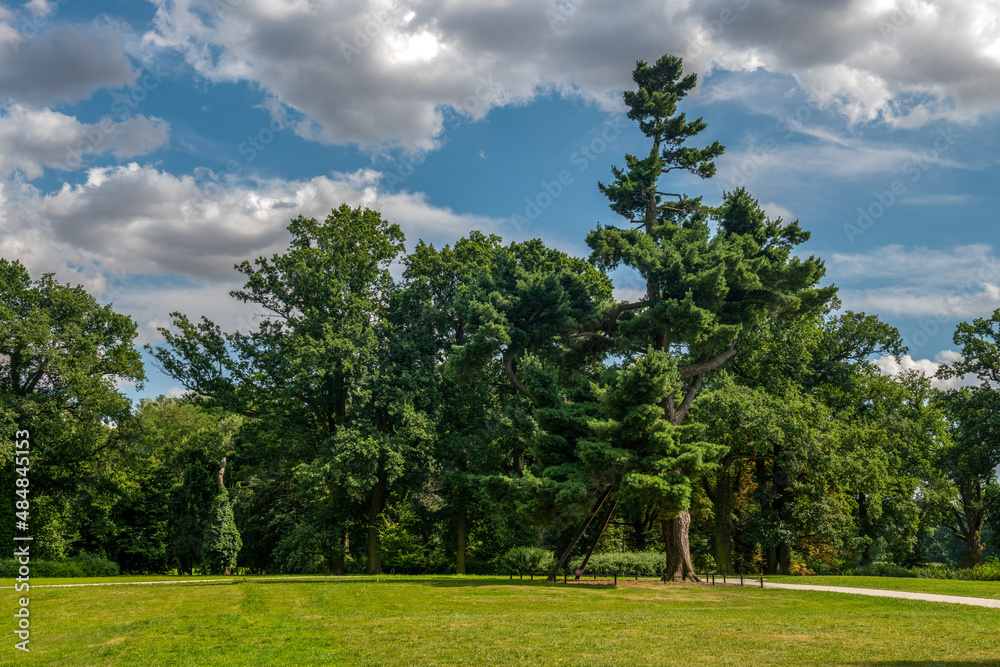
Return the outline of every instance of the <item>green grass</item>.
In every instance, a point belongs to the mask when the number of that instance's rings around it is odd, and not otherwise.
[[[188,583],[202,581],[213,581],[222,579],[235,581],[240,580],[252,580],[265,578],[312,579],[317,578],[321,575],[256,575],[234,576],[210,575],[181,576],[171,575],[124,575],[120,576],[99,578],[95,577],[30,577],[30,584],[34,586],[47,586],[92,583],[101,583],[148,582],[168,581]],[[0,588],[13,588],[17,580],[10,578],[0,578]]]
[[[490,578],[422,577],[384,577],[218,584],[49,588],[31,590],[31,653],[13,650],[13,633],[0,649],[0,662],[53,667],[75,665],[519,665],[562,664],[617,665],[919,664],[919,660],[948,664],[998,664],[1000,610],[902,600],[771,589],[627,582],[615,587],[588,584],[569,585]],[[13,612],[15,593],[7,590],[8,608]]]
[[[767,575],[764,580],[777,583],[881,589],[885,590],[904,591],[996,599],[1000,599],[1000,582],[992,581],[977,581],[865,576],[775,576]]]

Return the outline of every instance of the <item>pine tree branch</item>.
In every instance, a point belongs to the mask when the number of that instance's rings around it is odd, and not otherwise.
[[[692,364],[683,367],[679,369],[680,379],[688,379],[697,376],[715,369],[722,365],[737,354],[738,350],[737,346],[738,338],[734,338],[731,344],[726,350],[712,358],[705,361]]]
[[[517,377],[513,367],[514,354],[509,347],[503,351],[503,368],[506,376],[517,391],[533,401],[533,397],[527,387]]]

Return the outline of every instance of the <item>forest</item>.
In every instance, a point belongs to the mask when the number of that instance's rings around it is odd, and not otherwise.
[[[884,568],[971,571],[997,558],[1000,445],[1000,309],[958,326],[953,339],[960,356],[937,372],[955,388],[940,389],[919,372],[885,375],[874,362],[908,352],[898,331],[875,315],[844,310],[819,258],[795,253],[811,235],[796,222],[769,218],[749,191],[736,189],[711,206],[671,183],[683,174],[712,179],[723,145],[698,138],[708,125],[678,110],[697,82],[674,56],[638,63],[624,101],[628,117],[647,139],[648,153],[628,156],[599,187],[620,222],[587,233],[588,258],[573,257],[536,239],[517,243],[474,231],[440,249],[417,239],[409,251],[400,228],[375,210],[342,204],[322,220],[300,216],[291,221],[284,253],[247,259],[236,267],[246,282],[230,296],[259,313],[252,330],[229,330],[199,313],[173,313],[160,345],[147,347],[158,368],[186,391],[132,404],[121,387],[146,380],[135,321],[50,273],[33,277],[17,259],[0,259],[0,486],[31,526],[34,558],[53,562],[109,561],[122,573],[408,573],[503,574],[525,568],[556,575],[589,566],[662,572],[670,580],[693,580],[706,571],[776,574],[843,573]],[[616,300],[613,277],[628,274],[642,283],[632,300]],[[17,495],[18,461],[30,458],[30,494]],[[12,511],[0,516],[0,536],[11,542],[19,517]],[[15,433],[30,431],[30,457],[15,451]]]

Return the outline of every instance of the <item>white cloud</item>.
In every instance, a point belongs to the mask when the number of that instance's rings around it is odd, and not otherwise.
[[[119,158],[128,158],[147,153],[162,146],[169,138],[169,125],[161,119],[138,116],[118,121],[108,118],[93,124],[80,123],[76,118],[48,109],[36,109],[17,104],[0,109],[0,177],[20,170],[28,180],[41,176],[45,167],[74,170],[84,164],[87,157],[112,152]]]
[[[4,23],[0,25],[0,95],[9,96],[35,106],[46,106],[60,102],[72,102],[90,98],[99,88],[124,86],[134,81],[136,74],[124,52],[124,43],[120,34],[111,26],[97,23],[84,26],[76,25],[64,25],[35,34],[23,34],[10,24]]]
[[[637,57],[649,61],[666,52],[684,56],[689,69],[704,72],[719,69],[748,72],[760,69],[794,78],[823,106],[839,111],[852,123],[881,119],[908,128],[942,118],[966,120],[1000,109],[1000,27],[996,21],[1000,0],[970,3],[959,0],[907,0],[873,3],[868,0],[833,0],[818,4],[785,0],[640,0],[625,7],[612,0],[542,4],[529,0],[376,0],[330,3],[298,1],[246,0],[233,7],[207,0],[156,0],[155,28],[143,37],[147,50],[178,49],[190,65],[211,81],[251,81],[307,118],[297,130],[303,136],[325,142],[370,145],[398,142],[410,149],[433,147],[440,136],[446,109],[480,119],[491,107],[527,102],[541,91],[554,90],[614,107]]]
[[[1000,262],[990,245],[976,244],[941,250],[918,247],[888,246],[857,254],[832,253],[827,259],[828,277],[838,284],[850,286],[840,290],[840,296],[846,308],[900,316],[931,317],[943,322],[950,320],[986,316],[1000,306]],[[875,288],[863,287],[874,281],[886,286]]]
[[[343,202],[381,210],[384,218],[401,226],[411,245],[418,237],[435,243],[452,242],[473,229],[498,233],[506,222],[479,216],[465,215],[431,204],[422,193],[382,193],[379,188],[381,173],[368,170],[296,181],[250,179],[218,186],[207,171],[178,176],[134,163],[125,166],[92,168],[84,183],[45,194],[24,183],[0,181],[0,256],[19,258],[34,276],[53,271],[59,280],[81,284],[104,300],[123,305],[150,329],[173,309],[193,313],[191,300],[198,301],[203,313],[228,312],[231,321],[248,315],[242,310],[227,312],[228,293],[241,279],[232,266],[241,260],[283,251],[288,244],[287,223],[298,214],[322,218]]]
[[[941,379],[934,376],[941,366],[953,362],[962,357],[958,352],[951,350],[943,350],[936,354],[934,359],[913,359],[907,353],[897,361],[893,356],[884,356],[875,361],[875,365],[886,375],[894,376],[904,372],[916,371],[928,378],[932,378],[931,385],[936,388],[945,390],[965,386],[971,386],[977,384],[977,379],[973,376],[965,376],[958,378]]]

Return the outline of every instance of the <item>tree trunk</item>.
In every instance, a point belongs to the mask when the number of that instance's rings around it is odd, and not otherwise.
[[[370,507],[367,546],[368,560],[366,574],[382,574],[382,569],[379,538],[378,520],[384,508],[387,479],[383,472],[378,477],[377,483],[373,489]]]
[[[456,564],[456,573],[462,575],[466,575],[466,532],[467,508],[464,502],[459,509],[457,520],[457,541]]]
[[[765,563],[765,574],[777,574],[778,566],[777,551],[775,547],[767,547],[764,549]]]
[[[865,566],[870,565],[872,561],[871,552],[871,535],[870,524],[868,514],[868,504],[866,495],[863,493],[859,493],[858,500],[859,526],[859,531],[862,537],[866,538],[861,552],[860,561],[860,566]]]
[[[776,550],[778,574],[785,575],[791,575],[791,570],[790,566],[791,560],[791,549],[789,544],[780,544]]]
[[[611,505],[599,527],[596,535],[581,564],[580,569],[581,574],[585,569],[587,564],[597,544],[602,536],[611,517],[616,507],[617,501],[612,501]],[[577,574],[574,579],[579,580],[581,575]]]
[[[665,551],[665,577],[667,581],[701,581],[695,574],[690,558],[689,539],[689,529],[691,521],[688,510],[684,510],[675,518],[661,520]]]
[[[556,581],[560,568],[561,570],[565,563],[569,558],[579,540],[608,497],[614,492],[614,486],[610,486],[601,496],[598,500],[591,514],[586,520],[565,550],[551,572],[547,579],[549,581]]]
[[[332,574],[336,576],[342,576],[346,574],[346,558],[349,548],[349,539],[346,525],[344,528],[343,548],[336,557],[332,570]]]
[[[981,541],[981,531],[983,522],[979,520],[978,525],[971,525],[966,535],[967,551],[958,565],[958,569],[968,569],[984,563],[983,555],[984,547]]]
[[[717,568],[723,572],[733,572],[732,551],[733,542],[732,535],[732,480],[729,465],[724,463],[716,488],[714,501],[715,519],[715,556]]]

